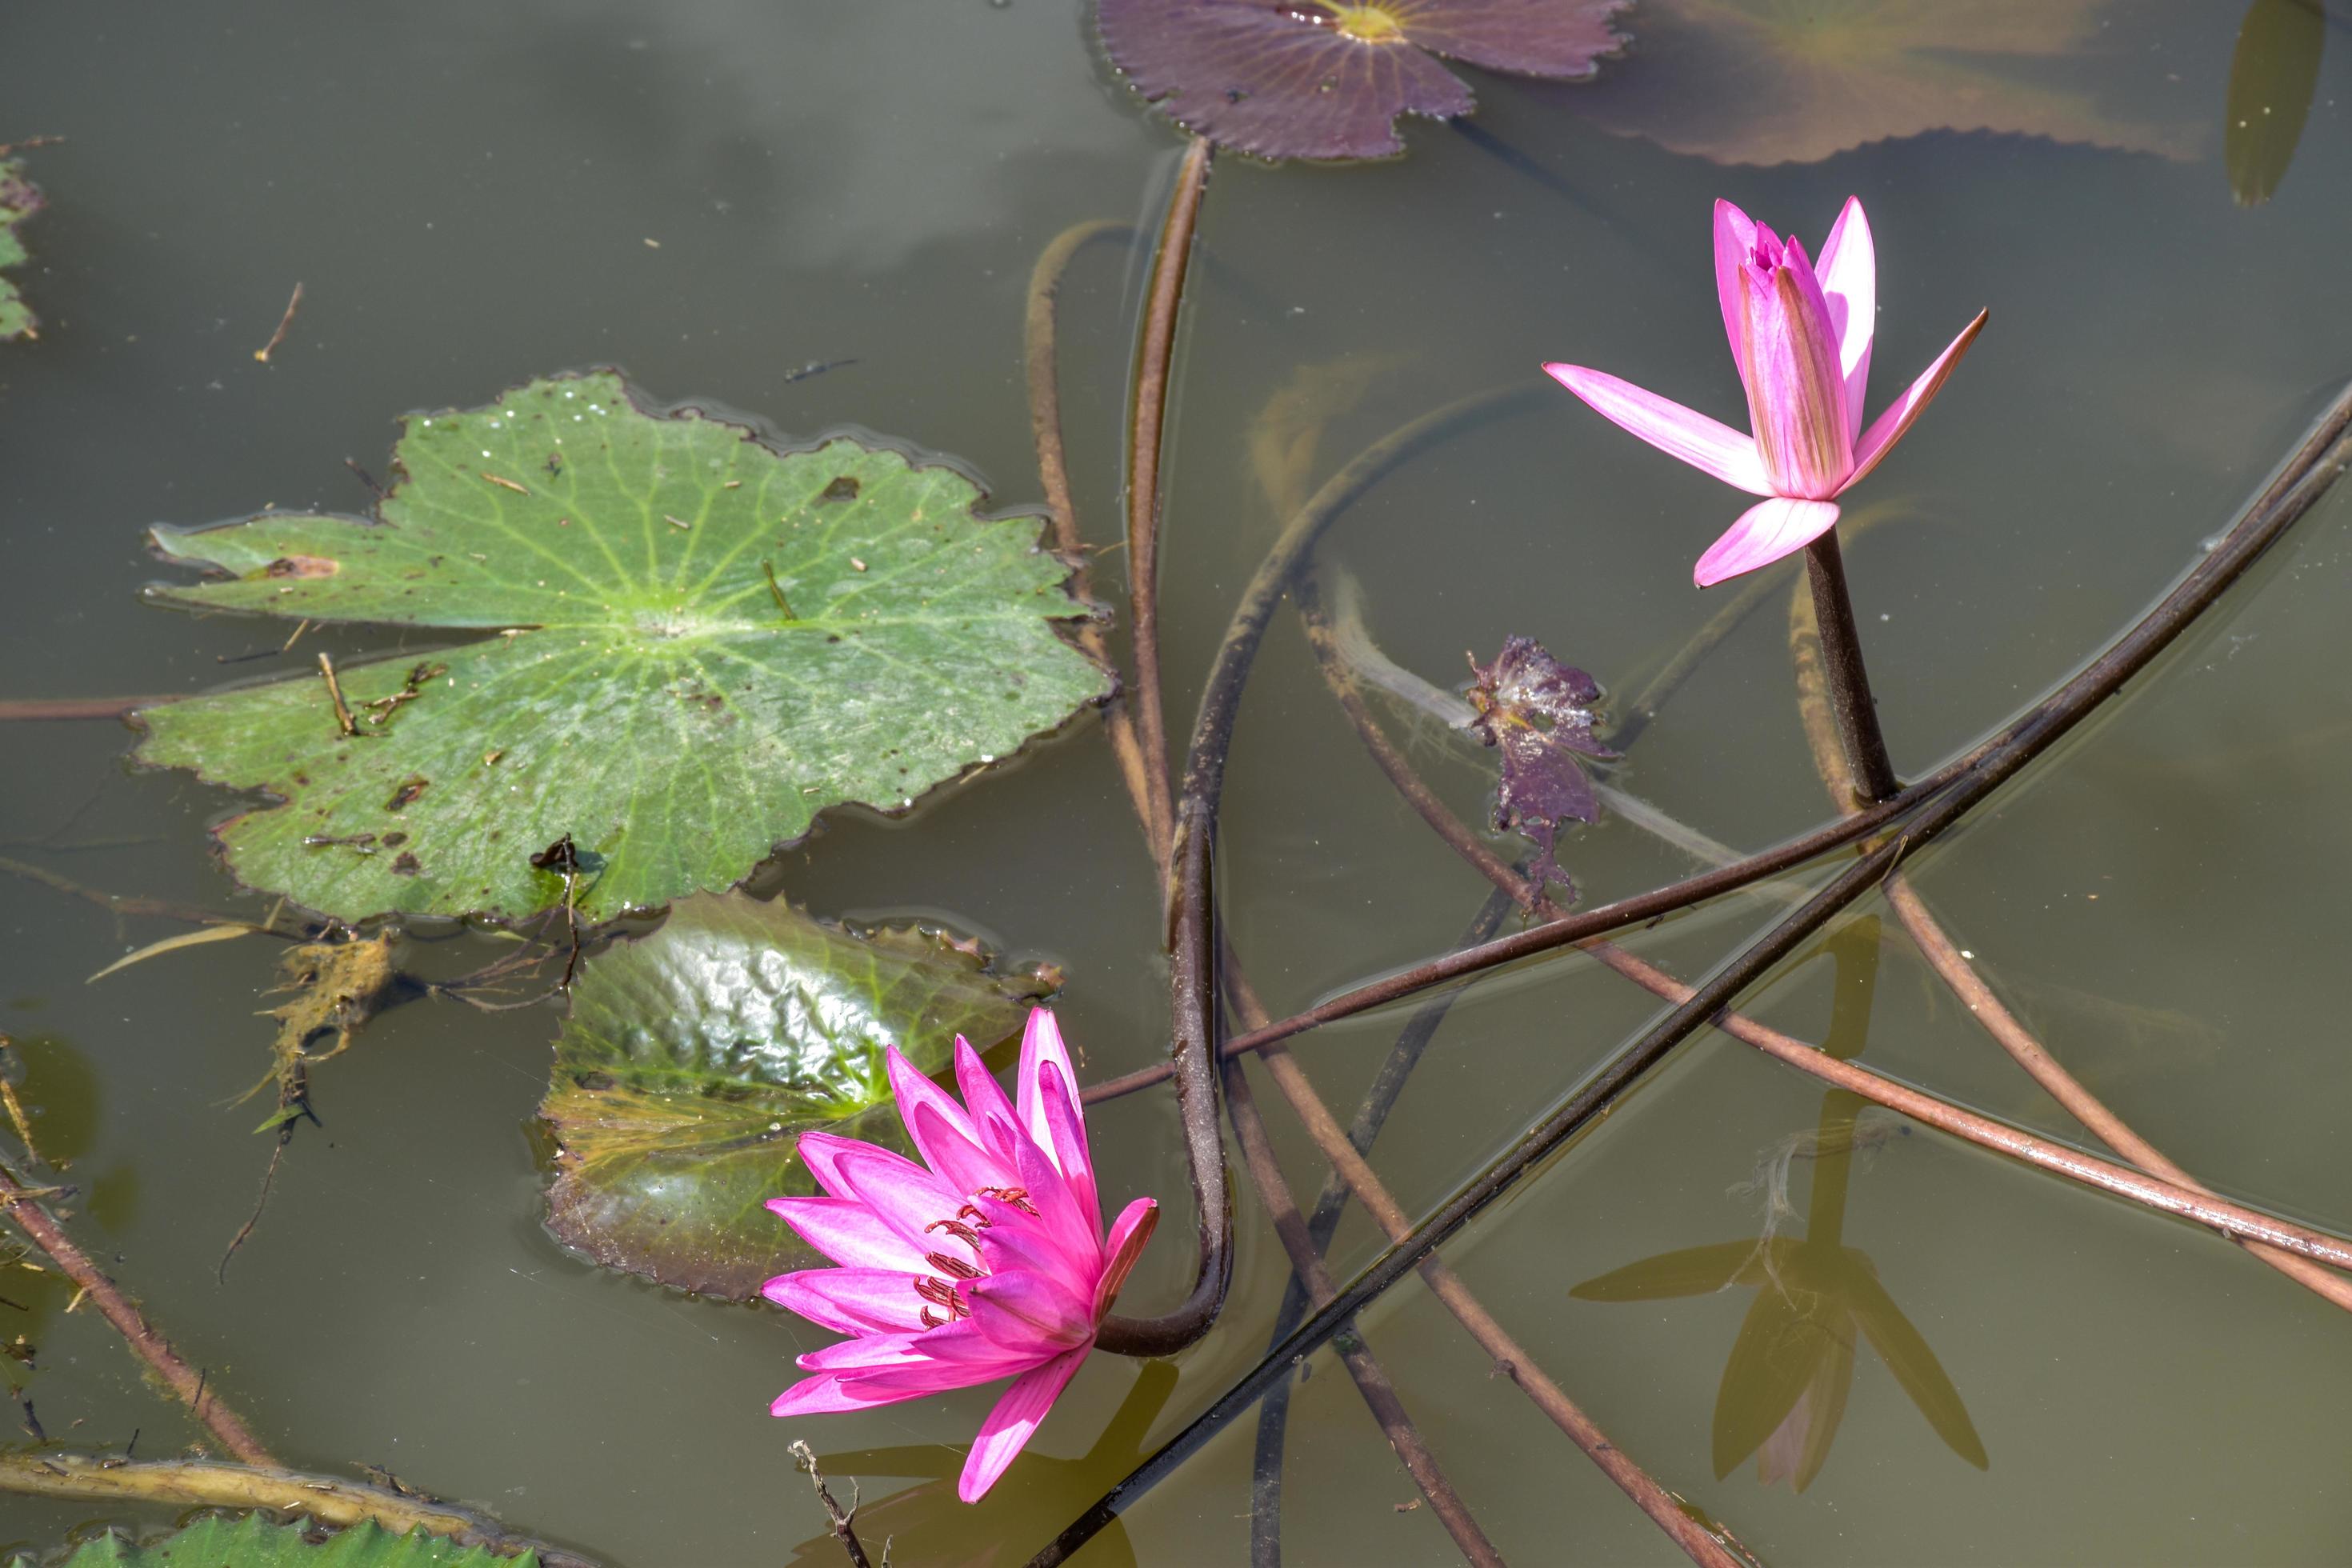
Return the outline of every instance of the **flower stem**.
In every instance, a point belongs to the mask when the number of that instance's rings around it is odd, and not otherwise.
[[[1169,775],[1169,745],[1163,712],[1157,616],[1158,551],[1161,451],[1175,332],[1194,229],[1207,179],[1212,143],[1197,136],[1185,154],[1153,261],[1145,317],[1140,332],[1129,449],[1127,531],[1133,655],[1137,675],[1133,710],[1146,765],[1151,811],[1149,834],[1165,867],[1173,827]]]
[[[1890,799],[1900,791],[1872,697],[1835,530],[1831,530],[1806,547],[1807,569],[1834,712],[1853,772],[1854,788],[1865,805]]]

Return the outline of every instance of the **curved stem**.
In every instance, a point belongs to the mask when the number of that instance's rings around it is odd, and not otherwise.
[[[0,1455],[0,1490],[84,1501],[150,1503],[182,1509],[203,1507],[279,1511],[341,1528],[371,1521],[396,1535],[418,1530],[508,1557],[533,1552],[545,1568],[595,1568],[588,1560],[509,1531],[495,1520],[415,1492],[359,1483],[328,1476],[194,1460],[133,1461],[43,1452]]]
[[[1149,1081],[1177,1080],[1199,1226],[1199,1270],[1191,1294],[1176,1310],[1151,1320],[1112,1315],[1103,1321],[1097,1342],[1102,1348],[1130,1355],[1169,1355],[1204,1334],[1222,1305],[1230,1279],[1232,1215],[1216,1105],[1216,952],[1211,876],[1218,808],[1240,697],[1266,626],[1301,559],[1349,504],[1417,449],[1508,404],[1532,402],[1534,388],[1516,387],[1471,395],[1411,422],[1360,454],[1323,485],[1286,527],[1237,605],[1209,678],[1192,734],[1171,854],[1171,1058]]]
[[[1072,592],[1083,602],[1091,599],[1087,553],[1068,477],[1058,392],[1057,300],[1063,276],[1074,256],[1091,240],[1129,230],[1128,225],[1115,220],[1094,220],[1071,226],[1046,246],[1032,270],[1024,313],[1024,353],[1031,418],[1041,480],[1053,522],[1056,550],[1073,568]],[[1116,697],[1104,708],[1104,724],[1123,784],[1149,837],[1152,833],[1154,797],[1134,718],[1123,697]],[[1112,665],[1103,625],[1090,618],[1078,624],[1076,635],[1081,649],[1107,668]],[[1154,859],[1161,857],[1160,839],[1151,838]]]
[[[1127,524],[1132,641],[1137,677],[1135,709],[1153,813],[1147,831],[1155,846],[1168,846],[1172,826],[1169,776],[1170,752],[1163,709],[1157,616],[1158,552],[1161,449],[1175,333],[1194,228],[1207,177],[1213,144],[1205,137],[1194,137],[1181,165],[1152,267],[1140,339],[1129,446]]]
[[[248,1465],[271,1467],[276,1461],[236,1413],[224,1405],[210,1385],[208,1374],[190,1366],[110,1279],[101,1272],[34,1196],[5,1171],[0,1169],[0,1212],[24,1232],[88,1298],[160,1380],[177,1395],[232,1454]]]

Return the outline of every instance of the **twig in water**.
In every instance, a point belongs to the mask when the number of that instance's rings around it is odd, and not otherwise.
[[[1444,1476],[1386,1373],[1359,1333],[1351,1331],[1338,1342],[1340,1357],[1391,1447],[1467,1561],[1483,1568],[1501,1568],[1503,1559]],[[1313,1244],[1272,1148],[1241,1062],[1228,1058],[1224,1068],[1227,1109],[1245,1164],[1295,1272],[1316,1305],[1328,1300],[1337,1290],[1317,1247]],[[1278,1568],[1281,1559],[1279,1538],[1279,1447],[1269,1469],[1261,1444],[1260,1463],[1254,1473],[1253,1562],[1260,1568]]]
[[[4,1107],[8,1120],[29,1163],[36,1165],[51,1165],[41,1154],[34,1142],[28,1120],[13,1083],[6,1075],[5,1068],[0,1068],[0,1107]],[[4,1031],[0,1031],[0,1053],[16,1050],[16,1042]],[[50,1166],[61,1170],[64,1166]]]
[[[1881,890],[1929,966],[1961,1002],[1969,1015],[2071,1117],[2124,1159],[2174,1185],[2194,1193],[2216,1195],[2127,1124],[2063,1067],[2008,1009],[1941,927],[1899,868],[1890,868]],[[1801,721],[1817,772],[1837,809],[1851,814],[1858,793],[1851,769],[1853,742],[1844,733],[1843,707],[1838,703],[1818,625],[1819,597],[1800,592],[1790,603],[1790,649],[1796,670]],[[2338,1307],[2352,1311],[2352,1281],[2299,1254],[2238,1237],[2249,1253]]]
[[[253,354],[256,361],[264,363],[269,363],[274,352],[281,345],[287,335],[303,298],[304,285],[297,280],[282,316],[268,342]]]
[[[322,650],[317,658],[327,689],[330,694],[335,717],[341,732],[346,739],[356,736],[357,731],[351,712],[342,695],[331,656]]]
[[[180,1397],[233,1455],[248,1465],[271,1466],[276,1461],[235,1413],[223,1406],[216,1396],[205,1399],[208,1374],[192,1369],[123,1294],[67,1236],[56,1219],[9,1173],[0,1169],[0,1210],[57,1264],[62,1273],[97,1304],[101,1314],[121,1332],[134,1352]]]
[[[79,699],[28,699],[0,701],[0,721],[48,721],[120,719],[140,709],[163,705],[179,700],[175,693],[138,696]]]
[[[467,1547],[479,1547],[504,1556],[533,1552],[544,1568],[595,1568],[578,1555],[513,1532],[495,1520],[413,1491],[399,1491],[335,1477],[283,1470],[265,1463],[255,1468],[202,1460],[131,1460],[125,1456],[99,1458],[79,1454],[0,1454],[0,1491],[107,1503],[139,1502],[175,1507],[272,1510],[299,1515],[338,1529],[370,1521],[398,1536],[419,1529]]]
[[[254,1207],[224,1252],[216,1269],[216,1280],[224,1286],[230,1261],[257,1227],[268,1202],[287,1149],[292,1138],[297,1120],[289,1120],[279,1124],[272,1151]],[[315,1116],[305,1104],[303,1113]]]
[[[854,1529],[854,1520],[858,1505],[858,1492],[854,1479],[852,1503],[846,1513],[842,1510],[831,1493],[814,1455],[804,1441],[795,1439],[789,1447],[797,1465],[809,1475],[836,1539],[840,1541],[854,1568],[873,1568],[870,1561]]]

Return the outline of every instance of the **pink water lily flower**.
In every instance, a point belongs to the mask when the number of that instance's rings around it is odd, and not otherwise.
[[[769,1300],[850,1339],[798,1358],[808,1376],[772,1403],[775,1416],[866,1409],[1013,1375],[1014,1381],[983,1422],[959,1481],[963,1501],[979,1500],[1019,1453],[1093,1346],[1097,1331],[1156,1225],[1157,1203],[1141,1197],[1128,1205],[1105,1236],[1074,1072],[1051,1012],[1038,1007],[1031,1013],[1018,1065],[1017,1102],[1009,1101],[966,1040],[956,1038],[954,1065],[962,1106],[889,1047],[887,1065],[902,1120],[923,1164],[864,1142],[813,1131],[797,1140],[800,1155],[826,1196],[774,1198],[767,1203],[812,1246],[841,1266],[782,1274],[762,1286]]]
[[[1909,429],[1974,340],[1988,317],[1982,310],[1906,390],[1865,429],[1863,417],[1875,316],[1875,263],[1872,237],[1859,198],[1849,199],[1821,248],[1818,269],[1797,239],[1779,237],[1727,201],[1717,201],[1714,216],[1715,266],[1721,311],[1750,412],[1752,437],[1609,374],[1563,363],[1543,368],[1601,415],[1665,452],[1738,489],[1768,499],[1750,509],[1699,558],[1693,575],[1701,588],[1761,567],[1805,547],[1832,527],[1840,515],[1833,500],[1865,476]]]

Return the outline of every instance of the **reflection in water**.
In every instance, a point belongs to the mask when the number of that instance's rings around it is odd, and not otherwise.
[[[866,1506],[856,1513],[858,1533],[878,1563],[884,1542],[891,1542],[894,1561],[950,1568],[995,1568],[1025,1561],[1041,1521],[1074,1519],[1146,1458],[1146,1438],[1179,1380],[1171,1362],[1143,1362],[1136,1382],[1088,1453],[1077,1459],[1056,1459],[1028,1449],[1017,1472],[973,1505],[958,1500],[956,1479],[965,1460],[962,1450],[939,1444],[849,1451],[821,1455],[818,1462],[837,1492],[849,1479],[879,1476],[927,1477],[920,1484]],[[1133,1568],[1135,1559],[1120,1522],[1115,1519],[1089,1545],[1085,1560],[1102,1568]],[[792,1563],[838,1568],[842,1546],[827,1531],[798,1544]]]
[[[1708,1294],[1738,1284],[1757,1290],[1725,1366],[1713,1420],[1711,1458],[1720,1479],[1753,1453],[1765,1485],[1786,1479],[1801,1493],[1824,1464],[1845,1408],[1854,1368],[1857,1332],[1867,1339],[1941,1440],[1969,1463],[1984,1469],[1990,1461],[1960,1396],[1921,1335],[1885,1290],[1868,1255],[1842,1242],[1844,1207],[1855,1158],[1905,1130],[1856,1095],[1833,1089],[1825,1095],[1816,1131],[1793,1135],[1765,1158],[1754,1181],[1738,1189],[1764,1194],[1767,1217],[1761,1237],[1669,1251],[1585,1281],[1570,1291],[1578,1300],[1622,1302]],[[1879,921],[1873,915],[1850,921],[1822,947],[1837,964],[1832,1022],[1825,1050],[1842,1060],[1858,1056],[1864,1046],[1879,953]],[[1802,1237],[1778,1234],[1796,1214],[1786,1196],[1790,1170],[1799,1158],[1811,1162],[1812,1174]]]
[[[2242,21],[2231,62],[2224,119],[2224,161],[2233,194],[2241,205],[2257,205],[2271,199],[2293,160],[2316,88],[2326,26],[2323,0],[2254,0]]]

